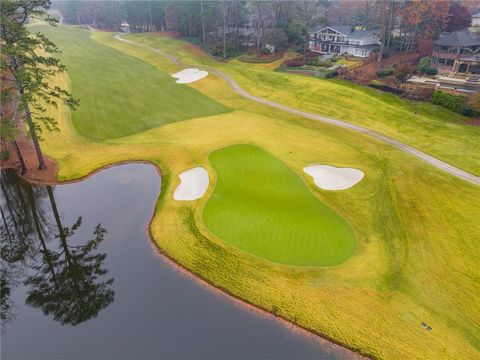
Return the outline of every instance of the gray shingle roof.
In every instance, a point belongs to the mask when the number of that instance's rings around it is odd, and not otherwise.
[[[328,28],[332,29],[347,36],[352,39],[360,39],[369,35],[373,33],[377,33],[379,31],[378,29],[364,30],[355,30],[352,26],[344,25],[338,25],[336,26],[320,27],[316,29],[315,28],[315,32],[319,31],[323,29]]]
[[[472,18],[480,18],[480,12],[477,13],[473,15],[472,14]]]
[[[472,35],[467,29],[463,29],[463,30],[451,32],[450,34],[443,37],[439,39],[434,41],[434,44],[442,46],[480,46],[480,38]]]

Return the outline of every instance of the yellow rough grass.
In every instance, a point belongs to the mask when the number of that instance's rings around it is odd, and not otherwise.
[[[390,147],[360,135],[323,124],[310,121],[250,102],[236,96],[222,80],[212,74],[191,86],[237,110],[231,113],[170,124],[117,140],[93,143],[75,134],[70,122],[70,113],[63,108],[49,110],[58,119],[61,132],[45,134],[44,151],[58,161],[60,180],[77,179],[105,165],[128,160],[145,160],[156,164],[162,171],[162,190],[151,226],[152,238],[160,248],[176,261],[216,286],[300,325],[375,358],[390,359],[471,359],[479,357],[480,337],[479,331],[480,313],[477,298],[480,293],[478,248],[480,208],[480,189],[450,176]],[[252,143],[266,150],[283,161],[301,176],[314,194],[348,220],[356,232],[358,246],[354,255],[340,267],[310,268],[281,266],[251,256],[232,247],[209,232],[201,221],[201,211],[213,190],[216,178],[207,156],[213,151],[237,143]],[[338,192],[320,191],[302,170],[304,164],[320,163],[359,168],[365,172],[366,178],[351,190]],[[212,184],[204,198],[194,202],[175,202],[172,196],[182,171],[197,165],[204,166],[211,175]],[[110,45],[170,72],[179,69],[159,56],[141,48],[112,41]],[[99,42],[107,41],[111,34],[95,33],[92,37]],[[68,78],[64,75],[54,79],[59,85],[68,86]],[[434,328],[430,333],[420,325],[423,320]]]

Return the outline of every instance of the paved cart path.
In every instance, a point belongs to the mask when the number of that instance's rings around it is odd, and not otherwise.
[[[280,104],[251,94],[244,90],[234,79],[222,72],[216,69],[204,65],[202,68],[216,74],[228,82],[234,91],[241,96],[248,99],[289,113],[313,120],[318,121],[354,131],[367,135],[390,145],[400,150],[426,162],[431,165],[456,177],[476,185],[480,185],[480,177],[456,167],[401,142],[373,130],[357,125],[340,120],[323,116],[316,114],[303,111]],[[117,34],[114,39],[130,44],[148,49],[165,57],[175,64],[183,65],[179,59],[172,55],[158,49],[130,40],[124,39],[122,34]]]

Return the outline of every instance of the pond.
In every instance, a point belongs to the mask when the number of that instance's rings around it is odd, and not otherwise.
[[[146,230],[160,189],[160,177],[153,166],[145,164],[127,164],[106,169],[81,182],[52,186],[32,185],[21,180],[12,172],[2,171],[1,195],[1,252],[2,256],[1,309],[2,322],[1,359],[223,359],[341,359],[350,357],[350,353],[327,342],[288,328],[271,316],[261,316],[181,271],[162,255],[151,241]]]

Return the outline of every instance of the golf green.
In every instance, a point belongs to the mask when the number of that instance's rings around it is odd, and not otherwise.
[[[30,28],[35,32],[41,32],[54,41],[62,52],[61,59],[66,66],[71,82],[71,91],[76,98],[80,99],[80,105],[76,111],[72,112],[72,123],[78,133],[95,140],[107,140],[130,135],[169,123],[194,118],[208,116],[229,111],[228,108],[187,85],[177,84],[170,74],[160,70],[148,63],[96,42],[90,36],[92,32],[71,26],[60,26],[60,31],[48,26],[39,26]]]
[[[328,266],[340,264],[351,256],[355,247],[355,237],[352,228],[341,216],[317,198],[307,187],[300,177],[281,161],[256,146],[244,144],[227,147],[214,152],[208,157],[218,175],[214,191],[203,210],[203,219],[208,229],[223,240],[247,252],[276,263],[300,266]]]

